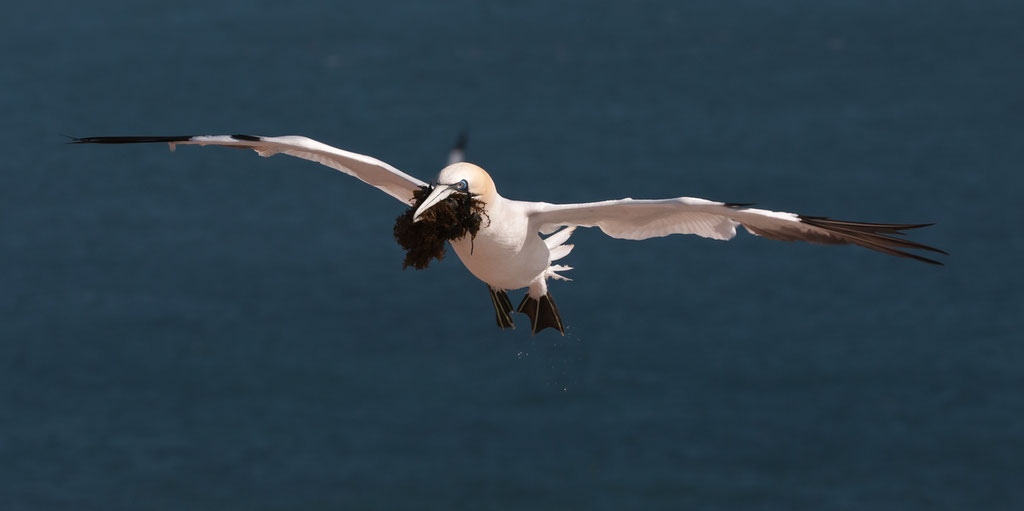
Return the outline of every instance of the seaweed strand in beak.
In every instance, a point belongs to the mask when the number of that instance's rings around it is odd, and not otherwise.
[[[480,228],[484,213],[484,203],[466,193],[457,193],[449,187],[445,187],[445,192],[438,192],[442,187],[433,189],[423,186],[413,193],[413,204],[401,215],[396,220],[393,231],[395,239],[406,252],[403,264],[403,269],[411,266],[417,269],[425,269],[432,259],[442,260],[446,254],[446,242],[459,239],[468,235],[474,238]]]
[[[422,215],[432,207],[440,203],[451,195],[456,191],[451,186],[447,185],[437,185],[431,192],[422,202],[415,211],[413,215],[413,222],[417,222],[421,219]]]

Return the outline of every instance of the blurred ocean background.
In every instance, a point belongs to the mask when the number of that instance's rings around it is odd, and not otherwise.
[[[267,2],[11,3],[0,21],[0,476],[0,508],[7,510],[508,509],[1024,509],[1024,335],[1022,164],[1024,158],[1024,3],[1013,1],[466,2]],[[631,243],[582,229],[574,237],[572,282],[551,286],[569,332],[537,334],[496,329],[487,292],[452,256],[425,271],[401,270],[402,253],[390,233],[403,205],[339,172],[301,160],[213,148],[150,146],[72,146],[60,135],[299,134],[379,158],[423,179],[433,178],[462,129],[470,131],[468,158],[490,170],[505,197],[558,202],[688,195],[850,220],[937,223],[912,238],[950,251],[939,268],[859,249],[770,242],[742,233],[730,243],[680,236]]]

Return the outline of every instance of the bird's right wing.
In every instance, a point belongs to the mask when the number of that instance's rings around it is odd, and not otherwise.
[[[103,144],[154,143],[159,142],[168,143],[172,152],[177,144],[186,145],[190,144],[203,146],[210,145],[253,149],[261,156],[268,157],[277,154],[284,154],[317,162],[345,173],[381,190],[406,204],[412,204],[413,191],[428,184],[404,173],[384,162],[368,156],[339,149],[302,136],[267,137],[246,135],[217,135],[215,136],[159,136],[155,137],[125,136],[72,138],[71,144]]]
[[[909,258],[933,264],[942,264],[937,261],[908,252],[902,249],[918,249],[947,254],[935,248],[894,236],[901,235],[903,230],[925,227],[932,224],[886,224],[851,222],[752,208],[742,204],[731,204],[687,197],[673,199],[649,200],[626,199],[576,204],[531,203],[529,210],[531,226],[542,233],[550,233],[563,226],[597,227],[610,236],[623,239],[639,240],[676,234],[691,234],[719,240],[730,240],[736,235],[736,226],[741,225],[750,233],[770,239],[828,244],[853,244],[892,255]]]

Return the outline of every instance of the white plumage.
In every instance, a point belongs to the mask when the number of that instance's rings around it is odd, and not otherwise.
[[[530,288],[518,310],[530,316],[533,333],[548,326],[565,334],[560,317],[547,288],[547,279],[567,279],[558,273],[572,269],[562,264],[552,264],[568,255],[574,246],[566,243],[576,227],[597,227],[614,238],[639,240],[675,234],[691,234],[724,241],[733,238],[739,225],[751,233],[771,239],[832,244],[855,244],[886,253],[934,264],[942,263],[907,251],[912,248],[946,254],[946,252],[898,237],[903,231],[931,224],[879,224],[839,221],[687,197],[655,200],[622,199],[578,204],[556,204],[510,200],[499,195],[491,177],[479,166],[463,162],[464,135],[450,155],[450,164],[440,172],[429,196],[418,207],[413,219],[454,193],[467,193],[485,203],[486,219],[474,239],[461,238],[450,243],[468,270],[490,287],[499,327],[512,327],[511,306],[505,290]],[[346,151],[300,136],[262,137],[243,135],[213,136],[145,137],[96,137],[73,139],[72,143],[97,143],[101,144],[167,142],[173,151],[176,145],[210,145],[251,148],[263,157],[284,154],[314,161],[346,173],[381,190],[405,204],[413,205],[413,192],[428,184],[372,157]]]

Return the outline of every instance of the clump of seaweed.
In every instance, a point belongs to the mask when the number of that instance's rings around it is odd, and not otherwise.
[[[418,270],[425,269],[432,259],[442,260],[446,254],[445,242],[462,238],[468,234],[473,240],[479,230],[484,216],[484,203],[467,193],[454,193],[424,212],[418,222],[413,223],[413,214],[430,193],[433,188],[424,186],[413,192],[413,204],[403,214],[396,218],[393,233],[397,242],[406,252],[403,264],[403,269],[411,266]]]

